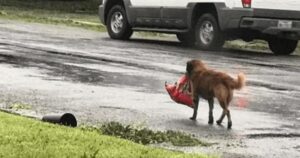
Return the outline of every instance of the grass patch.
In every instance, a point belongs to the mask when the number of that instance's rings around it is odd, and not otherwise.
[[[249,42],[245,42],[241,40],[235,40],[233,41],[227,41],[224,46],[225,48],[236,49],[253,50],[259,50],[266,51],[270,51],[267,41],[260,40],[256,40]],[[300,54],[300,41],[298,45],[298,46],[295,51],[296,54]]]
[[[212,144],[198,140],[191,135],[186,134],[181,132],[169,131],[164,132],[158,131],[155,132],[149,129],[145,128],[133,128],[133,127],[129,125],[125,126],[117,122],[112,122],[104,124],[100,128],[100,130],[103,134],[117,137],[130,140],[135,142],[138,143],[146,145],[147,144],[154,144],[158,143],[169,142],[173,144],[175,146],[195,146],[199,145],[204,146],[208,146],[212,145]]]
[[[79,27],[91,30],[100,31],[104,31],[106,30],[104,25],[100,23],[100,21],[97,15],[80,13],[69,13],[58,11],[47,10],[39,9],[22,9],[14,7],[6,7],[0,6],[1,11],[0,12],[0,18],[25,21],[29,22],[33,22],[51,24],[56,24],[54,25],[61,24],[71,26]]]
[[[27,104],[20,103],[16,102],[18,103],[14,103],[8,106],[9,109],[18,110],[23,109],[24,110],[28,110],[32,108],[31,105]]]
[[[45,123],[31,119],[0,112],[0,157],[5,157],[9,158],[14,157],[88,157],[101,157],[105,158],[109,157],[113,158],[126,157],[133,157],[161,158],[174,157],[197,158],[212,157],[212,156],[193,154],[187,154],[140,145],[133,142],[124,140],[109,136],[105,136],[94,130],[84,130],[77,128],[71,128]]]
[[[15,20],[20,20],[29,22],[33,22],[51,24],[63,24],[63,25],[79,27],[91,30],[100,31],[106,31],[105,27],[100,22],[98,15],[98,7],[103,0],[62,0],[64,1],[55,0],[0,0],[0,18],[3,18]]]
[[[99,4],[101,4],[103,0],[0,0],[0,6],[16,7],[20,9],[41,9],[51,11],[58,11],[72,13],[82,13],[97,14]]]
[[[224,47],[238,49],[247,49],[264,50],[269,50],[269,49],[268,45],[266,41],[259,40],[255,40],[250,42],[245,42],[241,40],[236,40],[232,41],[229,41],[225,43]]]

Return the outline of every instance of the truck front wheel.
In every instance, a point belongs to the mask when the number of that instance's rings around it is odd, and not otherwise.
[[[214,15],[213,15],[209,13],[205,13],[207,14],[203,14],[199,19],[195,27],[195,31],[196,45],[199,49],[206,50],[215,50],[220,49],[223,45],[225,41],[223,35],[222,31],[221,31],[217,21]]]
[[[288,55],[292,54],[295,50],[298,44],[298,41],[296,40],[292,40],[288,39],[278,38],[275,37],[268,40],[269,47],[274,54],[279,55]]]
[[[106,25],[109,36],[114,39],[120,39],[122,40],[129,39],[133,32],[128,22],[126,14],[124,7],[123,7],[119,5],[114,5],[110,10],[108,14],[107,22],[105,23],[108,25]]]

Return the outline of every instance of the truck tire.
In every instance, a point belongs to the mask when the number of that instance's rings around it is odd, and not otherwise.
[[[221,48],[224,44],[225,40],[224,41],[224,36],[222,32],[214,15],[210,13],[205,13],[207,14],[204,14],[199,18],[197,23],[195,27],[195,33],[196,45],[199,49],[206,50],[216,50]]]
[[[176,35],[178,40],[186,46],[195,46],[195,40],[196,42],[195,38],[194,33],[179,33],[177,34]]]
[[[110,10],[108,14],[107,22],[105,23],[108,25],[106,25],[109,36],[113,39],[119,39],[124,40],[129,39],[133,32],[128,22],[126,13],[125,8],[119,5],[114,5]]]
[[[298,40],[294,40],[279,38],[272,38],[268,40],[269,47],[272,52],[277,55],[288,55],[292,54],[295,50],[298,44]]]

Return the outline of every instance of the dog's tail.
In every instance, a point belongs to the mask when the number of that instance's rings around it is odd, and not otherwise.
[[[245,82],[246,78],[244,74],[243,73],[239,73],[236,80],[235,79],[233,87],[234,89],[238,89],[238,90],[245,86]]]

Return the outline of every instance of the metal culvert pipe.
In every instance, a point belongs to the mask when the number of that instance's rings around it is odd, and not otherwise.
[[[74,115],[70,113],[63,113],[65,114],[61,114],[47,115],[43,116],[42,121],[52,123],[58,124],[66,126],[75,127],[77,126],[77,121]]]

